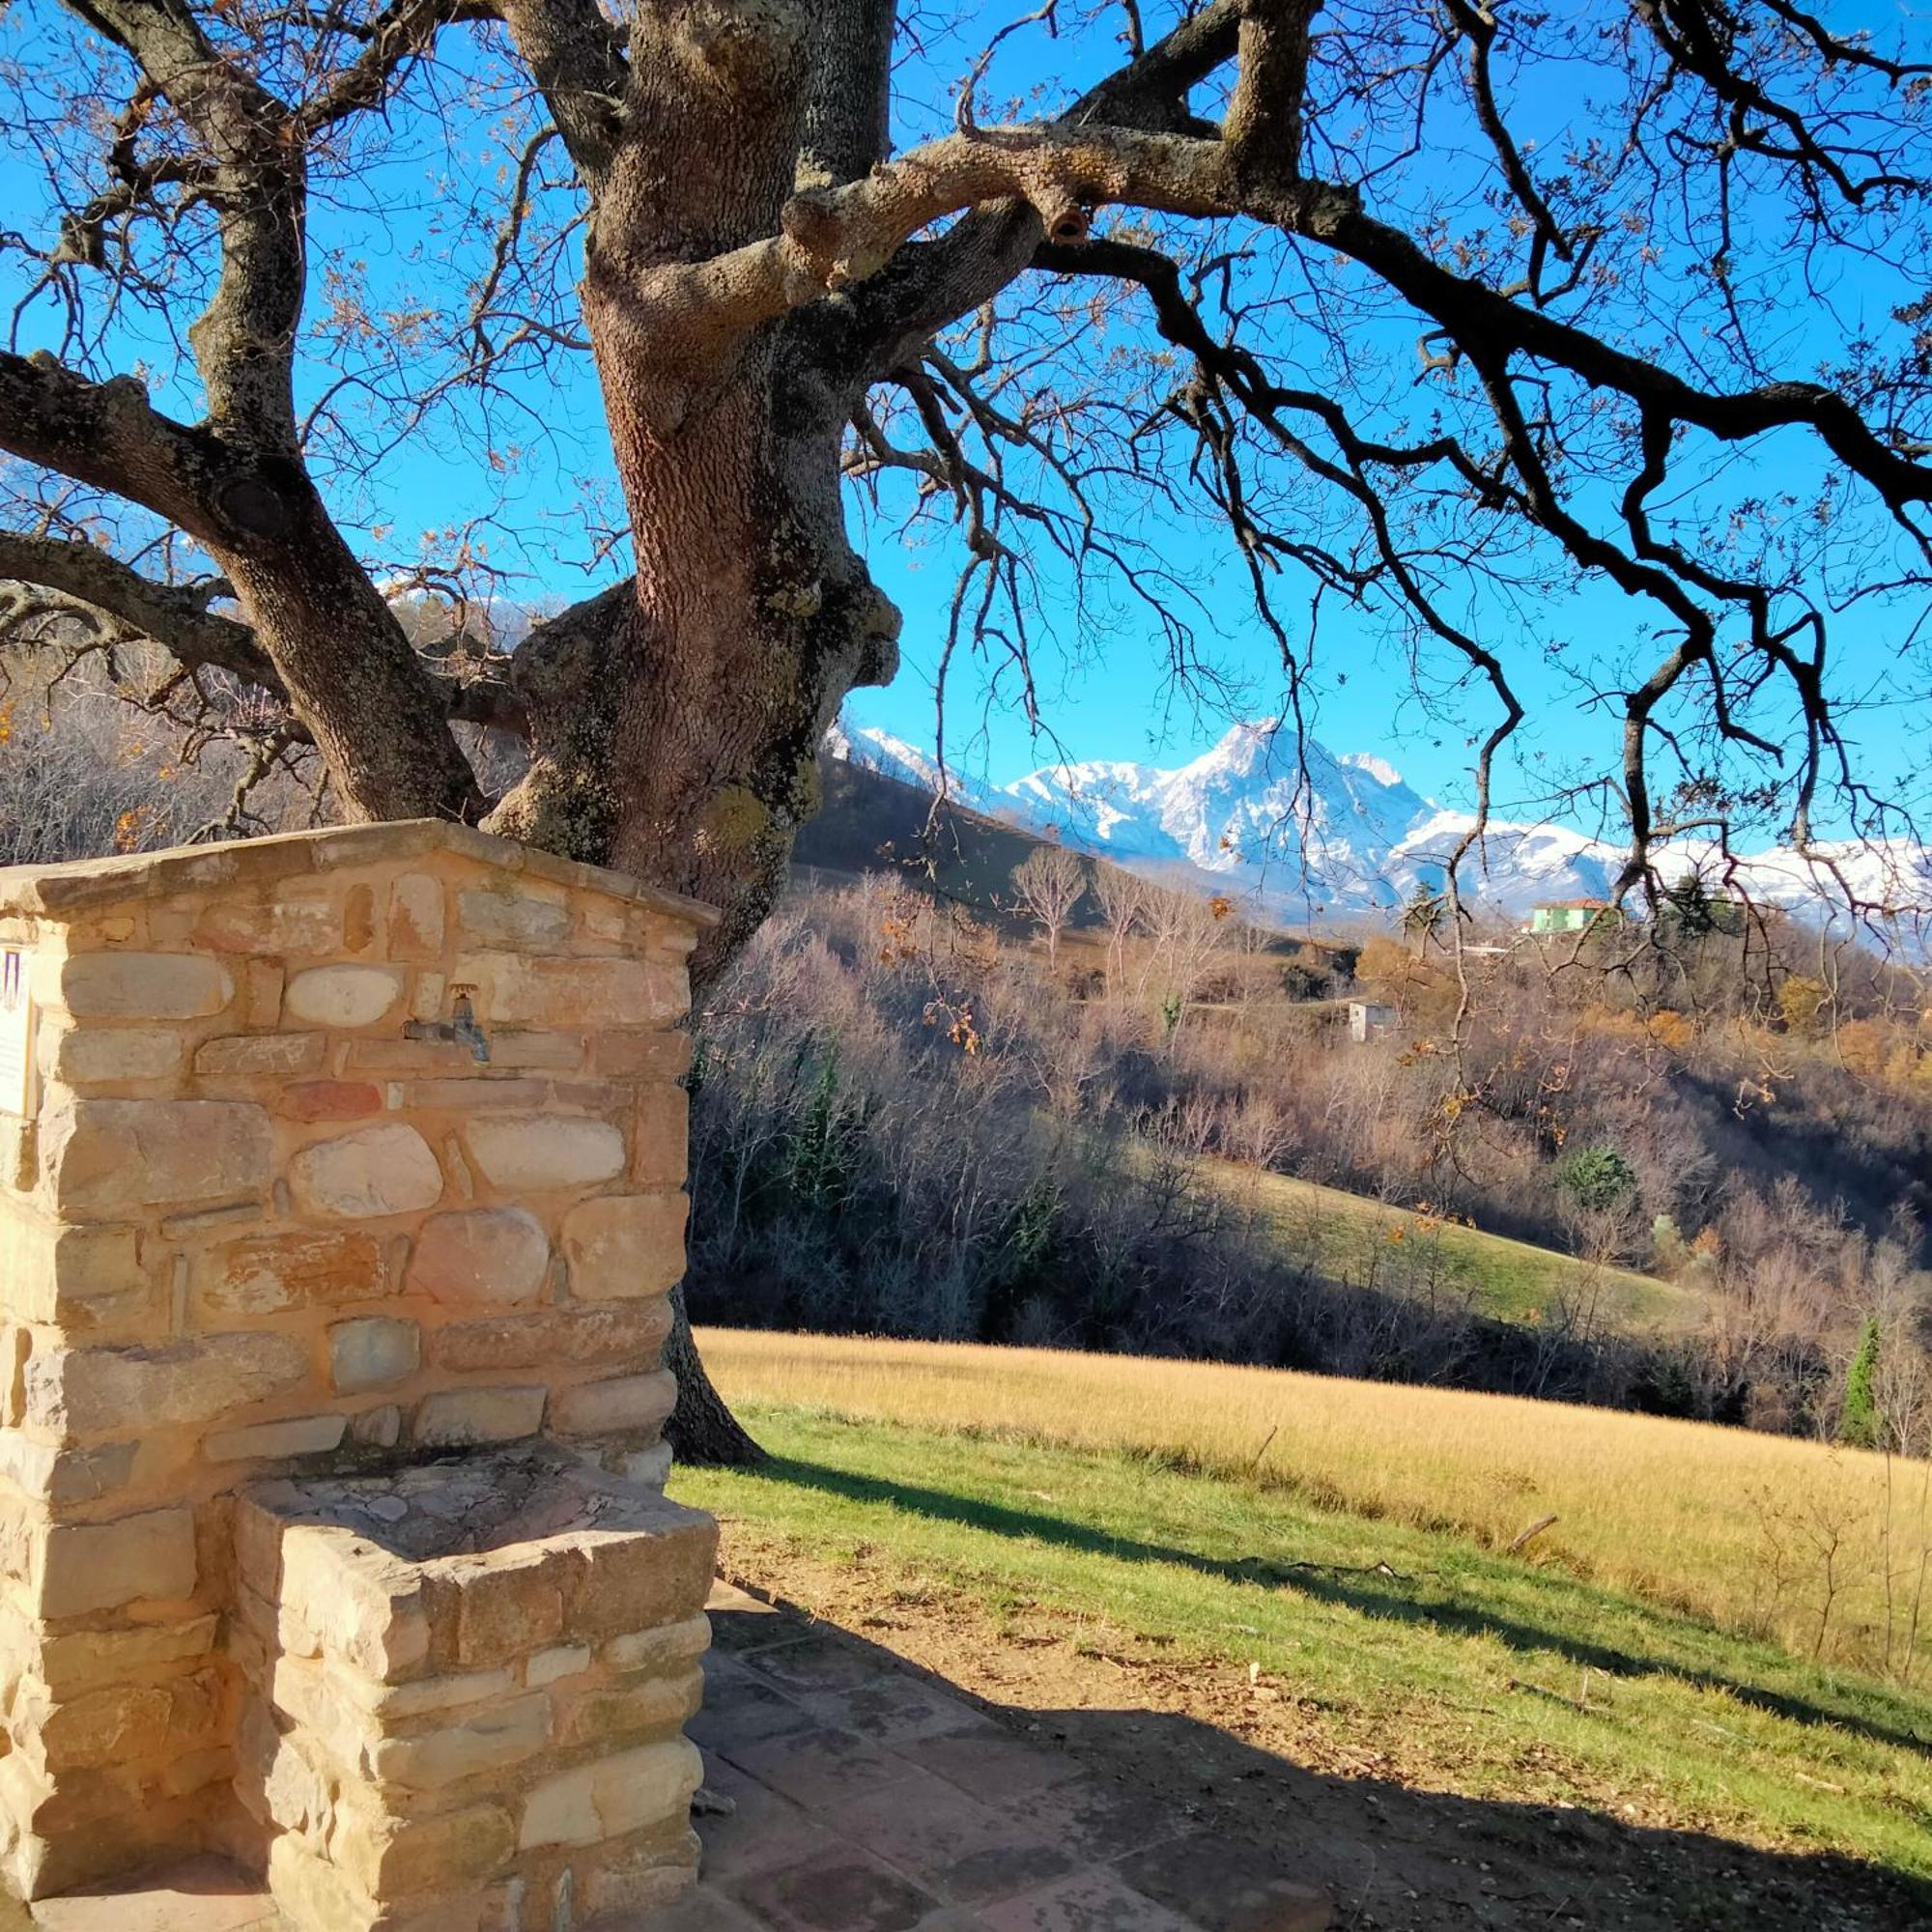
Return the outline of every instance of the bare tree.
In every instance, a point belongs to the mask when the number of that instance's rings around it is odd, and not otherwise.
[[[1087,886],[1087,868],[1078,857],[1061,845],[1040,844],[1013,869],[1011,879],[1020,901],[1041,928],[1046,937],[1050,963],[1057,962],[1058,942]]]
[[[1210,960],[1226,945],[1236,923],[1232,902],[1224,897],[1150,885],[1146,895],[1144,915],[1151,942],[1147,978],[1160,994],[1169,1040],[1173,1040],[1188,1005],[1196,998]]]
[[[1147,885],[1139,875],[1102,861],[1094,866],[1092,889],[1109,931],[1108,992],[1116,998],[1123,988],[1124,959],[1127,941],[1142,923]]]
[[[1298,707],[1310,646],[1276,611],[1291,572],[1318,613],[1352,604],[1411,658],[1421,701],[1467,723],[1485,814],[1492,762],[1526,710],[1471,599],[1508,607],[1524,659],[1555,660],[1612,720],[1615,753],[1583,763],[1574,787],[1626,823],[1632,891],[1666,836],[1766,818],[1830,867],[1814,817],[1879,834],[1899,821],[1852,768],[1827,634],[1924,597],[1932,478],[1924,152],[1928,62],[1783,0],[1686,0],[1554,12],[1276,0],[1039,7],[1016,20],[961,0],[24,0],[0,27],[0,127],[21,191],[0,241],[11,333],[0,353],[1,623],[13,643],[63,653],[157,643],[178,668],[130,694],[191,729],[232,731],[263,773],[320,767],[341,816],[454,815],[700,895],[726,915],[696,964],[706,984],[769,910],[817,790],[814,753],[846,691],[893,677],[899,619],[847,532],[854,491],[889,517],[949,521],[962,541],[941,687],[963,642],[981,647],[1032,703],[1043,561],[1141,613],[1189,685],[1214,688],[1199,606],[1154,538],[1194,497],[1225,527]],[[391,607],[399,585],[479,614],[566,537],[601,581],[503,653],[481,619],[419,650]],[[1615,648],[1587,663],[1538,615],[1580,577],[1630,600]],[[424,487],[406,451],[473,469],[479,503],[412,545],[394,531]],[[593,359],[612,475],[558,453],[571,364]],[[528,761],[499,794],[466,752],[466,724],[515,734]],[[540,462],[576,526],[519,527]],[[1750,460],[1776,445],[1776,488]]]

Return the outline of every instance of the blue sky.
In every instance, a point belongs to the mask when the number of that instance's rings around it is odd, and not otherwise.
[[[1283,684],[1275,646],[1255,617],[1243,573],[1209,516],[1173,513],[1151,497],[1120,512],[1201,597],[1200,630],[1237,691],[1225,704],[1204,708],[1166,685],[1163,643],[1142,611],[1115,596],[1084,627],[1072,617],[1069,577],[1049,556],[1039,566],[1040,692],[1052,739],[1035,737],[1012,705],[992,704],[969,666],[952,687],[947,736],[953,757],[998,782],[1062,755],[1182,761],[1219,739],[1232,718],[1279,711]],[[577,355],[509,383],[493,415],[466,402],[377,460],[360,478],[337,471],[324,481],[333,508],[358,534],[373,568],[409,561],[429,533],[459,529],[474,518],[515,598],[561,600],[583,595],[615,570],[593,555],[605,514],[585,502],[611,486],[609,458],[589,358]],[[379,163],[350,190],[318,192],[313,214],[317,255],[351,265],[377,308],[401,313],[419,301],[453,303],[481,244],[464,218],[472,198],[483,206],[513,138],[486,114],[447,146],[439,126],[396,114]],[[1534,717],[1498,783],[1498,806],[1531,815],[1554,770],[1604,769],[1616,745],[1615,712],[1586,706],[1551,644],[1601,662],[1640,654],[1639,616],[1619,596],[1590,586],[1547,591],[1530,606],[1470,595],[1469,625],[1505,655]],[[1453,804],[1466,802],[1471,738],[1493,715],[1480,698],[1433,716],[1411,695],[1401,632],[1384,611],[1348,612],[1327,602],[1303,699],[1314,730],[1333,752],[1376,752],[1420,788]],[[851,715],[927,747],[934,735],[932,682],[958,561],[956,548],[861,525],[872,569],[905,612],[902,674],[889,691],[855,694]],[[1853,720],[1877,783],[1911,778],[1925,719],[1925,679],[1899,660],[1915,612],[1881,606],[1841,630],[1835,649],[1840,690],[1887,697]],[[1882,321],[1899,290],[1877,270],[1852,270],[1819,305],[1789,303],[1772,329],[1779,374],[1808,375],[1859,321]],[[983,81],[985,114],[1077,84],[1116,58],[1103,33],[1049,41],[1016,35]],[[924,62],[907,69],[902,140],[951,117],[945,83],[970,62],[959,51],[1009,14],[963,6],[954,32],[929,37]],[[49,96],[70,81],[58,14],[46,0],[35,13],[16,8],[0,27],[0,54],[42,69]],[[48,184],[37,137],[24,128],[0,142],[0,197],[22,227],[47,218]],[[161,399],[191,414],[194,398],[164,329],[130,313],[108,333],[110,355],[145,358]],[[1821,471],[1812,454],[1790,445],[1765,446],[1719,479],[1730,495],[1813,487]],[[1588,76],[1573,72],[1534,99],[1531,129],[1553,151],[1581,105]],[[1413,355],[1413,325],[1378,323],[1362,340],[1393,369]],[[17,346],[58,345],[53,307],[43,301],[22,312]],[[450,71],[489,99],[497,78],[486,56],[455,53]],[[1284,579],[1281,610],[1292,630],[1305,619],[1307,592]],[[20,287],[21,257],[0,252],[0,297],[11,302]],[[1879,0],[1833,15],[1886,24],[1903,15]],[[311,401],[333,380],[328,350],[303,375]],[[406,348],[387,367],[400,384],[412,380]],[[1290,337],[1268,345],[1292,365],[1300,347]],[[354,349],[380,369],[390,344]],[[323,312],[328,291],[317,287],[310,314]]]

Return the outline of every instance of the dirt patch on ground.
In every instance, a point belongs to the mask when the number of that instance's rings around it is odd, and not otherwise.
[[[1589,1791],[1553,1753],[1548,1783],[1573,1794],[1566,1803],[1510,1803],[1469,1798],[1404,1781],[1401,1739],[1344,1737],[1305,1715],[1312,1701],[1230,1664],[1179,1659],[1120,1628],[1030,1605],[997,1616],[963,1597],[905,1587],[885,1564],[832,1565],[743,1523],[726,1524],[724,1570],[735,1583],[844,1628],[978,1698],[1018,1729],[1063,1746],[1095,1776],[1161,1797],[1216,1829],[1267,1847],[1298,1879],[1326,1889],[1337,1901],[1336,1926],[1355,1932],[1435,1932],[1466,1927],[1568,1932],[1579,1927],[1717,1932],[1932,1932],[1932,1892],[1842,1858],[1766,1850],[1646,1819],[1624,1800]]]

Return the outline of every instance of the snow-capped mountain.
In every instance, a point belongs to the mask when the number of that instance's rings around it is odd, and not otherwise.
[[[1414,791],[1388,761],[1370,753],[1335,754],[1274,719],[1233,727],[1211,751],[1179,767],[1101,760],[1043,767],[1001,788],[948,771],[948,793],[971,810],[1146,871],[1194,874],[1199,882],[1250,898],[1277,917],[1359,913],[1401,906],[1422,882],[1435,887],[1472,820]],[[1464,859],[1460,875],[1465,895],[1512,915],[1546,900],[1607,895],[1625,857],[1620,847],[1560,825],[1492,821],[1480,849]],[[1828,866],[1778,847],[1749,857],[1737,883],[1764,902],[1823,911],[1844,899],[1833,864],[1861,901],[1892,903],[1905,914],[1932,910],[1932,856],[1918,847],[1846,845],[1827,849]],[[890,733],[869,727],[833,733],[830,752],[930,792],[940,781],[933,759]],[[1711,852],[1686,848],[1663,859],[1666,869],[1698,869],[1718,880]]]

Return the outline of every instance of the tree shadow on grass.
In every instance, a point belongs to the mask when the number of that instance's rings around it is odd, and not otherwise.
[[[1149,1899],[1203,1932],[1300,1932],[1314,1924],[1301,1887],[1328,1895],[1333,1932],[1889,1932],[1932,1930],[1932,1886],[1839,1856],[1766,1852],[1703,1833],[1655,1829],[1588,1807],[1483,1801],[1416,1789],[1384,1777],[1326,1776],[1195,1714],[1120,1707],[1120,1680],[1108,1679],[1103,1699],[1055,1709],[1060,1683],[1032,1669],[1029,1702],[1009,1707],[976,1693],[971,1663],[956,1682],[837,1626],[724,1609],[714,1611],[723,1681],[716,1733],[698,1726],[713,1778],[764,1780],[806,1801],[817,1831],[843,1829],[838,1797],[825,1795],[810,1767],[841,1754],[895,1751],[916,1769],[872,1766],[917,1813],[933,1771],[960,1782],[958,1840],[970,1843],[989,1808],[1012,1829],[1046,1837],[1065,1862],[1097,1870],[1108,1887],[1099,1917],[1037,1916],[1023,1898],[985,1919],[951,1911],[920,1860],[921,1824],[870,1841],[913,1883],[935,1892],[890,1922],[898,1927],[1066,1925],[1099,1928],[1176,1924],[1144,1909]],[[899,1710],[907,1680],[968,1721],[1002,1720],[1014,1735],[989,1751],[980,1731],[868,1732],[867,1725]],[[783,1875],[735,1883],[714,1821],[701,1819],[708,1876],[756,1914],[767,1896],[787,1894]],[[778,1827],[800,1814],[765,1794],[722,1826],[726,1837],[761,1834],[771,1862],[787,1856]],[[1061,1750],[1084,1777],[1035,1776],[1008,1751]],[[987,1631],[982,1681],[1003,1681],[999,1634]],[[745,1728],[748,1693],[758,1699],[750,1756],[732,1727]],[[958,1655],[959,1625],[941,1619],[950,1655]],[[1090,1696],[1092,1678],[1065,1683],[1067,1697]],[[900,1606],[895,1615],[916,1626],[921,1612]],[[823,1868],[800,1867],[822,1889]],[[922,1830],[933,1837],[928,1796]]]
[[[1523,1655],[1548,1654],[1617,1679],[1663,1676],[1695,1688],[1722,1692],[1748,1707],[1797,1723],[1837,1727],[1888,1746],[1921,1752],[1932,1744],[1923,1713],[1879,1687],[1866,1685],[1839,1699],[1793,1694],[1680,1660],[1645,1655],[1538,1625],[1501,1617],[1478,1605],[1428,1600],[1389,1573],[1284,1565],[1252,1556],[1230,1561],[1175,1546],[1121,1538],[1080,1521],[790,1459],[777,1458],[754,1473],[761,1478],[868,1503],[881,1503],[926,1518],[1124,1561],[1174,1564],[1227,1582],[1285,1588],[1374,1617],[1426,1626],[1453,1635],[1489,1636]]]

